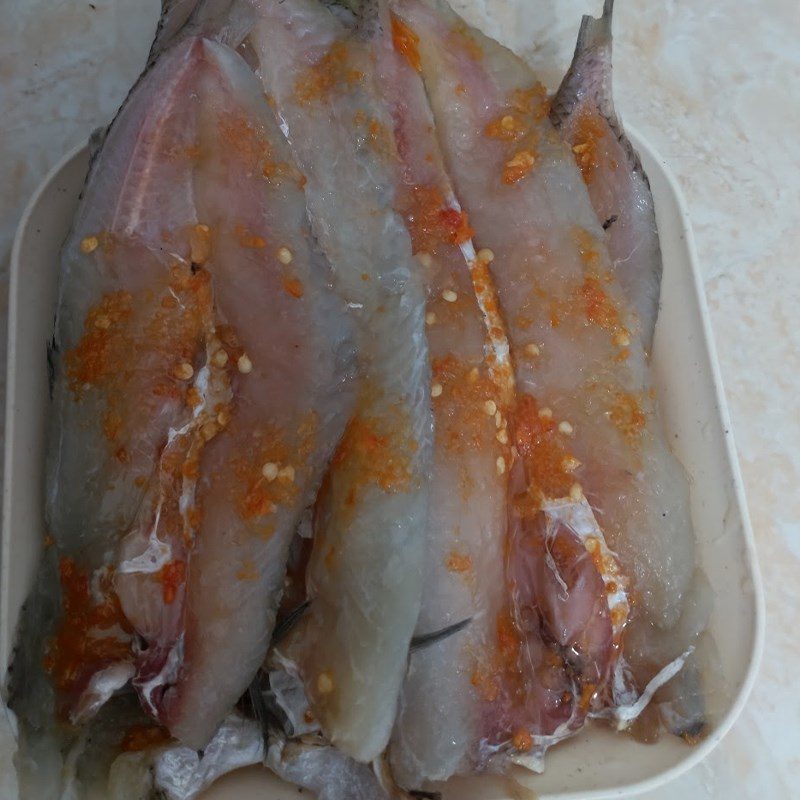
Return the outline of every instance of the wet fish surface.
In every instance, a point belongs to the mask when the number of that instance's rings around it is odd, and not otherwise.
[[[662,268],[653,200],[645,173],[614,111],[611,87],[611,0],[600,18],[583,17],[572,66],[552,99],[521,58],[465,23],[443,0],[166,0],[145,71],[96,147],[84,193],[61,258],[56,329],[50,354],[53,406],[47,464],[47,537],[37,582],[23,610],[8,689],[21,734],[16,761],[24,798],[194,800],[222,774],[256,763],[324,800],[400,800],[437,795],[428,783],[466,775],[543,770],[546,751],[597,718],[650,742],[665,728],[691,742],[704,731],[711,588],[696,564],[687,477],[666,442],[650,369]]]
[[[443,3],[406,1],[392,5],[419,40],[420,63],[439,138],[459,201],[469,216],[476,243],[493,253],[490,265],[502,307],[516,370],[516,404],[510,425],[522,466],[507,570],[514,597],[505,642],[512,675],[522,676],[514,695],[498,699],[491,685],[489,707],[498,727],[486,740],[490,748],[507,749],[515,761],[538,765],[538,751],[575,731],[587,716],[617,703],[614,676],[624,669],[619,657],[630,606],[625,588],[632,582],[637,588],[642,617],[667,630],[675,624],[693,575],[693,541],[685,477],[664,443],[649,383],[645,353],[626,308],[626,296],[612,275],[604,235],[573,157],[550,124],[546,93],[526,65],[508,51],[465,25]],[[523,652],[528,663],[542,665],[533,675],[520,665]],[[555,670],[545,679],[544,664]]]
[[[329,741],[359,761],[370,761],[382,752],[390,735],[409,645],[420,609],[425,551],[432,432],[430,367],[425,329],[425,294],[407,230],[395,207],[399,188],[389,109],[376,84],[367,47],[341,18],[342,13],[315,0],[289,0],[283,3],[255,2],[257,21],[249,38],[267,92],[272,96],[297,163],[305,178],[306,200],[316,237],[333,267],[335,290],[346,300],[356,319],[361,379],[357,407],[338,448],[315,511],[313,548],[306,579],[311,608],[282,650],[303,679],[313,711]]]
[[[300,180],[277,123],[250,68],[224,43],[229,33],[201,15],[159,53],[116,117],[94,162],[72,232],[62,255],[56,339],[58,351],[48,466],[47,520],[61,578],[44,589],[59,621],[39,655],[38,671],[47,670],[49,717],[28,729],[32,740],[46,728],[82,724],[132,678],[145,709],[187,745],[202,747],[245,689],[263,660],[280,596],[289,543],[303,508],[311,503],[354,403],[351,329],[343,303],[329,290],[328,264],[311,237]],[[20,685],[12,705],[20,710],[25,731],[26,686]]]
[[[663,270],[653,197],[639,157],[627,136],[614,108],[612,85],[612,28],[613,0],[606,0],[601,18],[583,16],[573,61],[550,105],[550,119],[572,149],[588,189],[591,202],[606,234],[605,239],[613,265],[613,273],[633,314],[632,329],[649,356],[652,349],[659,304],[660,283]],[[709,619],[712,592],[703,573],[696,569],[682,606],[681,621],[663,631],[647,612],[632,622],[628,635],[627,658],[639,675],[653,672],[657,666],[678,659],[691,648],[706,646],[701,638]],[[679,674],[658,694],[664,722],[671,731],[694,738],[703,727],[705,712],[702,689],[698,689],[701,653],[693,651]],[[688,498],[684,492],[684,504],[688,508]]]

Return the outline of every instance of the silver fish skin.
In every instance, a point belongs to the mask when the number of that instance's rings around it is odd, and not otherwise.
[[[606,0],[601,18],[583,16],[572,63],[551,102],[550,119],[573,150],[587,185],[591,202],[606,233],[607,246],[614,265],[614,273],[636,318],[634,326],[647,352],[651,350],[659,303],[662,264],[654,203],[648,180],[638,155],[627,137],[615,110],[612,89],[612,22],[613,0]]]
[[[306,576],[310,610],[281,650],[302,676],[315,715],[329,741],[356,760],[370,762],[384,750],[392,728],[409,645],[419,613],[423,583],[432,435],[430,373],[425,327],[425,293],[404,221],[395,209],[398,187],[390,111],[374,80],[369,48],[352,31],[343,7],[329,8],[315,0],[288,0],[280,4],[262,0],[252,3],[258,19],[249,38],[267,93],[272,97],[298,166],[305,177],[306,200],[314,232],[333,269],[333,286],[353,311],[358,324],[357,341],[361,376],[359,404],[339,447],[316,507],[313,552]],[[370,127],[382,141],[370,140]]]

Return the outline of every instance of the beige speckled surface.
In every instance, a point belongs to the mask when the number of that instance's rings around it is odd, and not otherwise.
[[[800,415],[800,331],[793,317],[800,305],[800,161],[796,143],[800,128],[800,4],[795,0],[616,0],[616,89],[618,109],[666,158],[682,187],[690,209],[767,592],[768,629],[762,673],[746,710],[727,738],[708,760],[671,785],[647,796],[650,800],[695,799],[762,800],[800,796],[800,694],[795,689],[800,663],[800,648],[794,627],[800,605]],[[156,21],[157,0],[0,0],[0,314],[5,318],[6,264],[14,227],[31,191],[60,156],[113,114],[142,65]],[[553,87],[568,64],[581,12],[599,9],[599,0],[453,0],[489,32],[527,55]]]

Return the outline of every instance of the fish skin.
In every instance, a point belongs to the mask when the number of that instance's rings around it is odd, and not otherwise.
[[[56,700],[53,686],[41,666],[45,644],[55,632],[56,621],[61,611],[57,558],[55,551],[50,547],[42,556],[34,586],[21,611],[17,641],[8,675],[8,704],[18,721],[18,748],[14,758],[21,798],[27,794],[47,800],[57,798],[60,792],[61,750],[70,740],[69,732],[62,726],[53,725],[56,709]]]
[[[205,749],[201,752],[173,743],[143,751],[123,753],[114,759],[109,770],[109,800],[130,800],[132,791],[141,786],[142,795],[134,795],[140,800],[194,800],[220,777],[247,766],[266,765],[281,779],[313,792],[319,800],[389,800],[390,796],[383,787],[371,766],[354,761],[316,736],[306,736],[303,741],[287,741],[285,736],[273,735],[267,747],[260,723],[232,711],[224,720]],[[390,795],[395,800],[410,800],[407,795],[398,793]]]
[[[128,768],[135,772],[138,766],[136,756],[142,756],[141,761],[150,775],[153,788],[153,800],[160,798],[167,800],[193,800],[220,777],[243,767],[264,763],[265,753],[260,726],[255,721],[244,718],[233,710],[225,718],[204,750],[199,752],[187,747],[173,743],[158,749],[151,749],[142,753],[127,753],[118,757],[114,765],[115,771],[120,772],[129,764]]]
[[[265,668],[251,687],[247,703],[258,721],[265,748],[265,764],[280,778],[312,792],[320,800],[411,800],[411,796],[398,787],[382,756],[367,764],[360,763],[329,743],[310,711],[308,699],[301,679],[291,673],[276,648],[271,648]]]
[[[523,503],[515,553],[525,553],[527,538],[567,558],[552,574],[568,572],[566,599],[538,587],[521,558],[509,558],[518,630],[538,622],[578,680],[573,689],[572,714],[554,730],[532,728],[534,747],[537,735],[550,744],[560,729],[566,734],[578,728],[590,709],[612,702],[610,681],[629,604],[623,595],[607,620],[593,612],[598,597],[610,592],[611,575],[558,545],[558,536],[582,539],[588,551],[605,537],[636,585],[639,616],[665,630],[675,624],[691,580],[694,548],[685,475],[665,444],[652,395],[644,350],[627,317],[625,295],[613,279],[601,228],[574,160],[549,122],[545,95],[527,66],[507,50],[464,25],[443,3],[399,0],[392,6],[420,37],[422,71],[451,178],[475,230],[475,242],[495,252],[491,267],[503,309],[516,367],[518,409],[515,421],[515,440],[530,479],[537,476],[537,465],[555,457],[562,473],[560,486],[544,486],[545,513],[529,515]],[[572,480],[579,486],[572,502],[572,523],[547,507],[563,493],[572,497]],[[585,508],[595,512],[594,534],[587,537],[576,523]],[[525,723],[515,712],[500,722],[506,728]],[[556,539],[549,532],[548,519],[560,519]],[[575,690],[590,692],[588,705],[575,699]],[[591,575],[602,573],[605,592]],[[532,358],[525,348],[529,342],[536,346]],[[573,580],[579,567],[587,579]],[[564,454],[578,461],[565,467]],[[589,639],[575,634],[593,629]],[[535,703],[526,711],[535,717]]]
[[[614,272],[627,302],[636,314],[636,330],[647,352],[651,351],[656,320],[658,313],[662,264],[654,203],[648,180],[638,155],[628,139],[614,108],[612,89],[612,37],[611,32],[613,0],[606,0],[601,18],[583,17],[572,63],[551,102],[550,119],[573,150],[586,181],[591,201],[599,219],[607,227],[606,244],[614,265]]]
[[[347,25],[316,0],[288,0],[284,3],[254,2],[258,20],[249,41],[258,58],[266,91],[272,96],[299,167],[306,178],[306,199],[314,231],[333,268],[333,287],[351,306],[359,327],[356,337],[362,377],[359,403],[335,458],[315,510],[315,543],[306,576],[311,607],[281,650],[303,677],[313,711],[329,741],[347,755],[366,763],[381,754],[390,735],[410,641],[419,613],[425,555],[432,431],[429,366],[425,330],[425,296],[403,221],[394,208],[397,185],[390,133],[386,151],[370,146],[359,112],[382,130],[391,131],[389,112],[373,81],[367,47],[349,32]]]
[[[131,645],[123,663],[136,662],[138,689],[173,655],[174,673],[149,696],[151,711],[188,743],[201,747],[250,681],[264,657],[280,596],[289,542],[304,507],[310,503],[353,405],[351,326],[344,305],[328,289],[328,263],[313,244],[298,178],[275,120],[251,71],[232,50],[191,28],[173,38],[132,90],[95,157],[71,234],[63,249],[54,350],[54,399],[48,456],[47,524],[55,541],[49,575],[64,558],[92,580],[147,554],[148,531],[155,531],[165,552],[188,562],[186,588],[179,575],[170,600],[153,572],[119,569],[105,603],[116,595],[149,647],[145,652]],[[40,753],[59,762],[63,748],[82,729],[63,731],[57,713],[87,709],[85,694],[58,698],[40,664],[63,615],[48,616],[49,627],[34,625],[41,608],[62,608],[58,578],[48,581],[21,620],[21,632],[34,627],[43,635],[24,644],[14,663],[35,665],[12,699],[24,734],[20,760],[35,763]],[[295,472],[276,478],[285,496],[260,501],[261,466],[274,449]],[[193,365],[194,388],[207,378],[210,400],[223,402],[226,408],[205,408],[185,399],[190,382],[174,375],[183,362]],[[266,175],[246,160],[269,138],[277,171]],[[246,130],[233,130],[227,151],[218,148],[219,121],[244,114]],[[201,520],[189,521],[190,490],[196,469],[196,495],[206,511]],[[238,224],[268,228],[263,245],[253,230],[235,230]],[[282,263],[278,248],[291,248],[291,266]],[[270,431],[282,430],[287,441],[279,443]],[[111,633],[126,642],[129,632]],[[237,359],[247,354],[247,370]]]
[[[409,800],[407,795],[391,795],[385,791],[371,767],[346,756],[338,749],[329,745],[289,741],[282,744],[274,744],[269,749],[266,761],[271,770],[283,779],[312,792],[318,800]]]

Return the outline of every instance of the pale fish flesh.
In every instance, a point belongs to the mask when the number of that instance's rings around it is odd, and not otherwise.
[[[288,0],[282,3],[254,2],[257,20],[249,41],[267,92],[271,95],[305,182],[306,199],[314,231],[333,268],[333,286],[353,311],[359,328],[356,335],[361,373],[358,406],[340,444],[315,511],[313,551],[306,576],[311,608],[281,650],[303,679],[315,715],[329,741],[359,761],[368,762],[383,752],[392,728],[410,640],[419,614],[427,539],[426,528],[432,436],[430,371],[425,330],[425,289],[403,219],[395,210],[399,189],[391,111],[376,82],[368,45],[352,33],[344,8],[329,8],[316,0]]]
[[[512,670],[523,678],[513,694],[494,700],[496,730],[487,739],[488,748],[508,749],[513,759],[536,767],[540,749],[575,731],[588,714],[615,703],[613,682],[629,606],[625,570],[635,582],[640,604],[653,609],[666,627],[676,620],[693,571],[693,544],[685,477],[664,444],[651,395],[644,350],[630,329],[623,293],[608,274],[610,263],[599,225],[575,162],[549,122],[546,96],[525,65],[510,52],[465,26],[443,3],[395,2],[394,7],[418,38],[422,72],[454,188],[475,232],[475,241],[493,252],[491,265],[515,359],[517,392],[511,428],[526,478],[515,501],[516,525],[509,560],[509,577],[515,602],[505,643]],[[551,646],[543,651],[530,632],[542,631]],[[565,687],[558,663],[569,670],[571,686]]]
[[[550,118],[572,150],[587,186],[592,204],[604,230],[614,275],[633,314],[632,333],[641,340],[647,354],[651,352],[657,317],[662,264],[652,193],[644,169],[615,112],[612,88],[612,22],[613,0],[606,0],[601,18],[583,17],[572,64],[550,104]],[[699,639],[707,624],[711,605],[710,588],[704,575],[696,570],[690,591],[685,595],[680,621],[664,630],[649,612],[634,616],[627,631],[626,660],[641,685],[663,665],[681,657],[700,644]],[[681,672],[656,696],[665,725],[674,732],[692,738],[702,732],[705,710],[699,677],[702,648],[689,653]]]
[[[43,567],[43,589],[30,605],[39,621],[37,641],[23,640],[17,660],[34,672],[12,687],[12,704],[20,715],[21,762],[36,771],[37,740],[72,740],[81,731],[61,721],[83,724],[132,676],[146,708],[185,742],[202,747],[250,681],[264,657],[281,590],[289,542],[304,507],[313,501],[323,472],[352,408],[352,345],[345,305],[328,289],[328,266],[310,236],[301,184],[275,120],[250,69],[227,45],[233,32],[211,26],[212,16],[195,15],[187,31],[168,39],[114,121],[93,166],[62,262],[54,366],[54,412],[49,456],[47,521],[55,543]],[[58,744],[49,750],[55,785],[65,749]]]
[[[615,111],[612,92],[611,45],[611,25],[613,0],[606,1],[602,18],[598,19],[588,16],[583,18],[572,64],[550,104],[550,119],[572,149],[587,186],[592,205],[606,233],[606,242],[614,267],[614,274],[635,317],[631,320],[647,351],[651,349],[658,308],[662,267],[654,204],[647,177]]]

